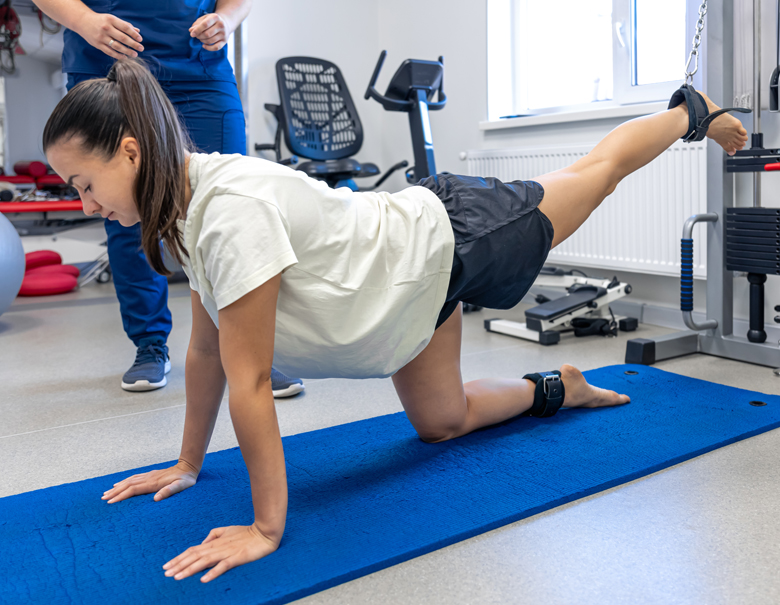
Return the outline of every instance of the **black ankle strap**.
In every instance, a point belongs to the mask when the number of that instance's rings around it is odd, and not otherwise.
[[[561,373],[557,371],[528,374],[522,378],[533,381],[536,385],[533,404],[531,408],[528,412],[529,415],[542,418],[555,415],[564,403],[565,395],[565,389],[562,380],[560,379]]]
[[[681,139],[686,142],[701,141],[706,135],[706,127],[702,132],[698,128],[700,116],[707,116],[708,110],[702,97],[697,93],[693,87],[687,84],[684,84],[674,92],[669,102],[668,109],[671,109],[685,102],[687,106],[689,119],[689,129]]]
[[[694,142],[703,140],[706,136],[709,127],[713,120],[725,113],[733,111],[745,113],[750,113],[751,110],[744,108],[724,108],[710,114],[702,96],[689,84],[684,84],[674,92],[669,102],[668,109],[676,107],[685,101],[687,105],[689,117],[689,129],[681,139],[685,142]]]

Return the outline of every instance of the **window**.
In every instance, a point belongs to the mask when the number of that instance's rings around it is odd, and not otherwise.
[[[502,117],[555,112],[595,106],[619,105],[664,100],[681,84],[698,13],[699,0],[488,0],[488,120],[497,120]]]

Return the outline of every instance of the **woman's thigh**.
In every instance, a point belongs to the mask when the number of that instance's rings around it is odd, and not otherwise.
[[[543,188],[534,181],[517,181],[504,183],[494,178],[483,178],[443,173],[421,181],[420,185],[429,189],[441,200],[448,214],[454,236],[455,246],[451,276],[442,317],[446,319],[458,301],[495,309],[505,309],[515,306],[531,286],[543,265],[553,239],[553,228],[550,222],[537,207],[544,194]]]
[[[460,305],[441,326],[437,328],[431,340],[423,351],[414,359],[398,371],[393,377],[394,386],[409,419],[422,439],[428,441],[437,441],[446,439],[459,432],[467,417],[468,408],[462,380],[460,363],[462,324],[462,311]]]
[[[586,156],[570,166],[532,179],[541,184],[544,190],[544,196],[538,208],[552,223],[554,231],[552,249],[568,238],[587,220],[590,215],[616,187],[618,180],[615,175],[614,166],[611,162],[602,161]]]

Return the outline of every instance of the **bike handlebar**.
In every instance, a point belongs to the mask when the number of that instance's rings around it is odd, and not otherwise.
[[[373,89],[375,92],[375,88],[376,81],[381,70],[385,59],[387,55],[387,51],[383,50],[380,54],[379,58],[374,70],[367,89],[365,95],[365,99],[368,100],[371,95],[370,94]]]
[[[378,76],[382,68],[388,51],[384,50],[381,52],[364,96],[366,100],[372,98],[381,104],[388,110],[397,111],[411,111],[414,107],[414,102],[410,101],[402,101],[388,98],[377,91],[375,87]],[[431,102],[427,103],[429,111],[434,111],[442,109],[445,105],[447,101],[446,95],[443,91],[443,75],[438,91],[438,97],[436,102]],[[440,56],[438,60],[443,66],[443,56]]]

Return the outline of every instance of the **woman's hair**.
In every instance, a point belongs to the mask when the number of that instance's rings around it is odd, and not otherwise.
[[[140,160],[133,193],[140,218],[143,249],[152,268],[163,276],[171,274],[164,264],[160,241],[180,264],[187,253],[177,219],[184,218],[185,178],[184,168],[185,152],[193,149],[189,139],[181,125],[176,111],[156,80],[140,60],[120,59],[112,67],[107,77],[89,80],[74,86],[55,108],[46,125],[43,135],[43,152],[53,145],[77,138],[84,152],[96,154],[108,160],[114,157],[123,138],[130,136],[137,140],[140,148]]]

